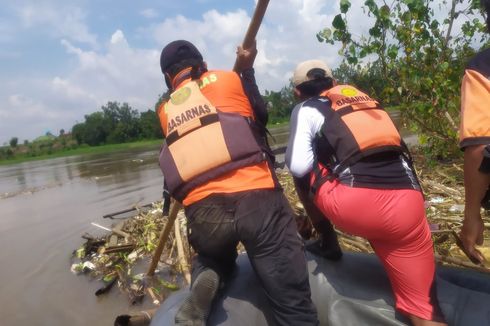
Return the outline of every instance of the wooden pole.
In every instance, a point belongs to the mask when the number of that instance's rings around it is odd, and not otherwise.
[[[190,274],[188,261],[186,257],[183,245],[181,231],[180,227],[181,227],[179,219],[178,218],[175,224],[174,222],[175,228],[175,237],[177,245],[177,252],[178,256],[179,264],[186,280],[189,285],[191,284],[191,274]]]
[[[246,49],[253,45],[260,26],[263,18],[265,14],[269,1],[270,0],[258,0],[258,2],[253,15],[242,44],[242,48]],[[238,70],[238,60],[236,60],[233,68],[234,72]]]
[[[168,237],[178,213],[182,206],[180,202],[174,201],[172,206],[171,211],[168,217],[167,223],[161,232],[160,235],[158,244],[153,256],[150,266],[147,272],[147,276],[153,276],[159,261]]]

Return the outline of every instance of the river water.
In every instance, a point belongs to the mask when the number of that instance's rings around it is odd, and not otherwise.
[[[118,314],[141,310],[146,305],[130,306],[127,297],[114,289],[106,296],[97,297],[93,294],[101,286],[100,282],[90,280],[85,276],[77,276],[70,272],[71,252],[85,242],[80,236],[86,232],[96,236],[104,232],[91,225],[91,221],[109,227],[112,222],[101,217],[106,214],[161,199],[163,177],[157,164],[158,148],[149,150],[121,152],[108,154],[67,157],[0,167],[0,274],[1,284],[0,297],[1,325],[111,325]]]

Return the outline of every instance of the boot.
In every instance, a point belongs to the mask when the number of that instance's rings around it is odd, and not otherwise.
[[[318,239],[307,241],[305,244],[305,249],[314,254],[320,256],[329,260],[336,261],[340,260],[343,255],[338,241],[337,235],[333,227],[329,221],[324,220],[320,222],[315,224],[314,226],[317,231],[320,235]]]
[[[197,276],[191,287],[189,296],[184,300],[175,317],[175,325],[190,326],[205,326],[208,317],[211,310],[213,299],[215,298],[219,285],[219,277],[217,273],[210,269],[206,269]]]
[[[318,239],[310,240],[305,243],[305,249],[310,252],[316,255],[324,258],[329,260],[336,261],[340,260],[343,254],[337,242],[334,246],[329,246],[324,240],[322,236]]]

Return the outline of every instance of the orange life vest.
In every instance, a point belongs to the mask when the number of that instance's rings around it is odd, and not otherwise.
[[[490,48],[476,55],[471,61],[466,68],[461,87],[461,108],[460,139],[460,147],[464,147],[474,145],[490,144]]]
[[[267,165],[265,155],[250,127],[253,122],[253,113],[238,76],[232,72],[215,72],[205,73],[200,80],[183,82],[171,96],[170,100],[159,108],[158,114],[166,139],[160,155],[160,165],[170,192],[176,199],[188,205],[213,193],[226,193],[254,189],[275,187]],[[229,89],[221,89],[226,85]],[[235,93],[238,89],[242,92]]]
[[[330,159],[330,165],[336,165],[333,173],[340,172],[346,167],[371,154],[387,151],[396,151],[405,152],[406,148],[397,129],[386,111],[380,106],[378,102],[359,90],[349,85],[338,85],[322,93],[316,100],[324,101],[324,105],[320,105],[319,110],[326,118],[321,132],[328,144],[328,155]]]

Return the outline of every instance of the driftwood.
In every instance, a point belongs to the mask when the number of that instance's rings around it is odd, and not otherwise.
[[[126,244],[110,246],[106,247],[101,249],[100,254],[105,254],[121,252],[129,252],[133,250],[136,246],[135,244],[131,243],[130,244]]]
[[[448,195],[449,194],[455,196],[459,198],[462,198],[463,196],[461,192],[457,190],[439,183],[435,181],[428,179],[426,179],[422,181],[422,183],[427,185],[438,191],[442,194]]]
[[[126,239],[127,239],[131,236],[129,234],[120,230],[116,229],[113,228],[113,229],[108,228],[93,222],[91,223],[94,227],[95,226],[104,230],[112,232],[125,238]]]
[[[102,287],[95,292],[95,295],[98,296],[99,296],[106,293],[110,291],[110,290],[117,281],[118,277],[114,277],[112,280]]]
[[[373,252],[373,251],[369,244],[365,239],[357,237],[350,235],[338,230],[336,230],[336,231],[339,236],[339,243],[347,245],[356,248],[362,252]]]
[[[490,274],[490,269],[485,267],[482,265],[476,265],[457,258],[449,256],[444,256],[437,254],[435,254],[435,258],[437,262],[442,263],[446,263],[454,265],[458,265],[467,268],[473,269],[477,271],[485,273]]]
[[[127,209],[104,215],[103,214],[103,218],[108,218],[113,219],[114,217],[115,216],[130,212],[137,210],[141,208],[150,207],[152,207],[153,203],[149,203],[144,205],[138,207],[138,206],[135,205],[134,207]]]
[[[158,305],[160,304],[160,298],[156,295],[151,287],[146,287],[146,290],[152,299],[153,300],[153,304]]]

